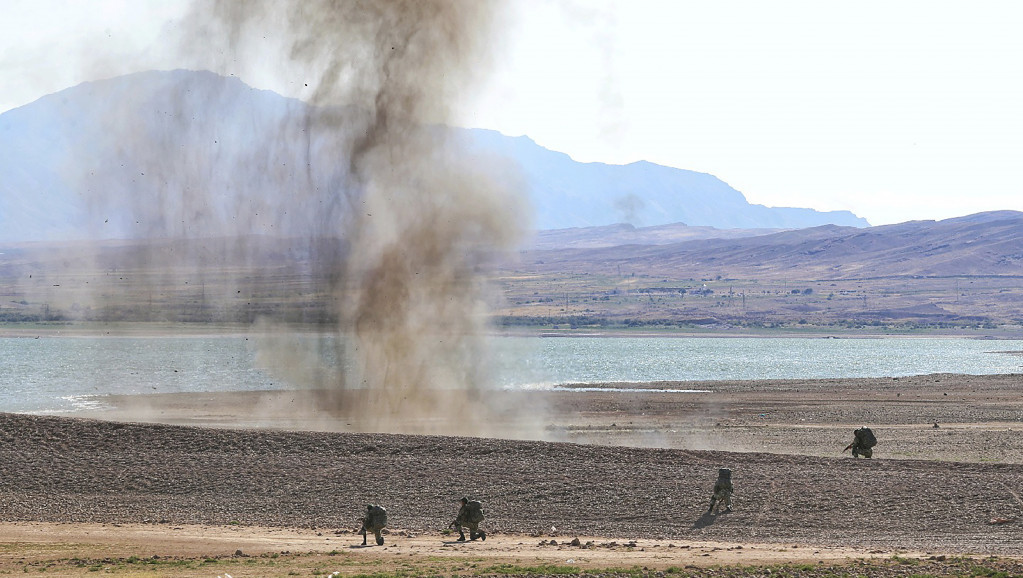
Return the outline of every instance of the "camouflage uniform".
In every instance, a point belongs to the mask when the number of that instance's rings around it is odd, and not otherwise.
[[[470,501],[467,497],[463,497],[460,501],[461,505],[456,518],[452,525],[459,533],[458,541],[465,541],[465,536],[462,529],[463,525],[468,527],[470,531],[470,540],[476,540],[477,538],[486,541],[486,532],[478,530],[478,524],[484,520],[484,513],[481,502],[474,500]]]
[[[869,428],[862,427],[854,431],[854,441],[851,445],[852,454],[854,458],[861,455],[865,458],[872,458],[872,447],[876,444],[876,440]]]
[[[716,504],[719,512],[722,503],[724,503],[726,512],[731,512],[730,501],[733,489],[731,478],[731,470],[726,468],[721,468],[713,489],[713,495],[707,513],[709,514],[713,512]]]
[[[382,530],[386,527],[387,519],[386,511],[382,506],[369,504],[367,508],[366,516],[362,520],[362,527],[359,532],[363,537],[363,545],[367,545],[367,532],[373,532],[375,536],[376,545],[384,545],[384,539],[382,535]]]

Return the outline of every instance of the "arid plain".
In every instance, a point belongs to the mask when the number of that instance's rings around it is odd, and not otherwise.
[[[106,399],[110,407],[80,419],[5,414],[0,418],[4,547],[0,570],[87,576],[92,572],[161,576],[327,574],[435,575],[603,573],[761,575],[766,568],[803,575],[961,575],[981,570],[1021,572],[1023,466],[1021,376],[932,375],[897,379],[608,384],[612,392],[541,392],[530,418],[496,415],[487,438],[456,426],[440,435],[344,433],[361,427],[318,407],[318,392],[129,396]],[[482,498],[488,508],[488,541],[458,544],[446,529],[463,493]],[[385,547],[361,548],[356,519],[368,502],[388,504],[391,528]],[[705,511],[718,466],[732,468],[736,489],[733,512],[707,516]],[[880,440],[872,460],[856,459],[841,451],[859,425],[871,425]],[[493,407],[516,407],[520,393],[503,392]]]

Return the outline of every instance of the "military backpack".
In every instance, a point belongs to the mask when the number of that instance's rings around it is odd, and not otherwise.
[[[862,427],[854,432],[854,434],[859,443],[860,447],[869,448],[876,446],[877,442],[876,438],[870,428]]]
[[[484,521],[484,512],[481,501],[476,500],[467,501],[468,517],[468,523],[478,523]]]
[[[373,527],[382,528],[386,527],[387,521],[387,512],[382,506],[376,505],[372,505],[367,509],[366,522],[366,527]]]

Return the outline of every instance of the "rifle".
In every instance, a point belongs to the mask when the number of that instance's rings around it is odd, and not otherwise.
[[[843,450],[843,453],[851,449],[853,446],[855,442],[850,444]]]

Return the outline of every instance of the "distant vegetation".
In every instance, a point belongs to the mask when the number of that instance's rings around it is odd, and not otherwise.
[[[737,329],[754,330],[816,329],[828,331],[879,330],[906,333],[935,330],[993,330],[1001,327],[1018,328],[1023,324],[1023,313],[1018,300],[1023,294],[1021,279],[959,278],[846,280],[842,281],[801,280],[799,285],[812,284],[817,286],[791,288],[791,283],[776,280],[744,279],[656,279],[643,275],[621,279],[589,275],[572,276],[550,273],[530,276],[510,276],[501,280],[507,302],[496,322],[503,327],[534,327],[554,329],[635,329],[700,331]],[[984,315],[968,315],[952,309],[958,304],[960,310],[983,308]],[[953,287],[960,285],[958,301]],[[677,286],[688,281],[689,287]]]

